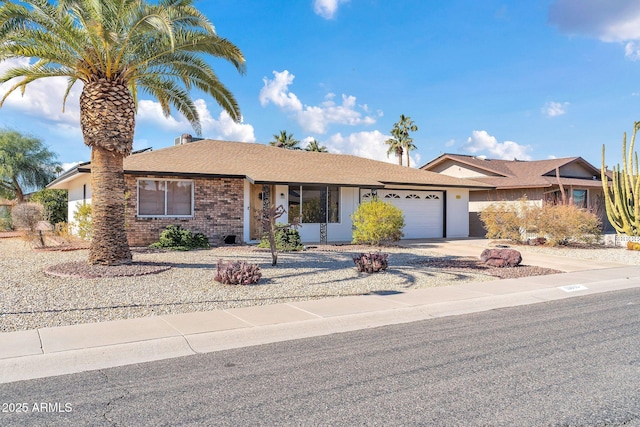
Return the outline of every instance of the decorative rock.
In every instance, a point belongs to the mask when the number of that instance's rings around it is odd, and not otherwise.
[[[513,267],[517,266],[521,263],[522,259],[521,253],[519,251],[512,249],[485,249],[480,256],[481,260],[487,265],[495,267]]]

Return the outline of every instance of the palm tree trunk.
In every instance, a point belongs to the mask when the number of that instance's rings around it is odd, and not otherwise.
[[[131,263],[132,258],[127,239],[125,227],[125,187],[123,167],[123,158],[131,153],[135,126],[135,103],[128,87],[121,82],[98,78],[97,80],[85,83],[80,99],[80,120],[85,144],[92,147],[91,170],[92,204],[92,238],[88,262],[92,264],[114,265]]]
[[[117,152],[107,150],[95,144],[92,149],[91,163],[92,213],[92,239],[90,247],[88,263],[92,264],[115,265],[131,263],[132,255],[128,244],[125,227],[125,186],[123,170],[123,164],[124,156]]]
[[[406,159],[407,167],[410,167],[410,159],[409,150],[407,149],[405,150],[406,154]]]
[[[402,166],[403,162],[402,160],[403,152],[402,148],[400,147],[399,147],[396,152],[396,153],[398,160],[398,165]]]

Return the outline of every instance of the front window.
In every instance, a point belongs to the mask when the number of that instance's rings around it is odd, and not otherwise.
[[[138,216],[159,216],[182,217],[193,216],[193,182],[186,180],[166,180],[140,179],[138,182]]]
[[[588,190],[584,189],[574,189],[572,190],[565,191],[565,195],[568,199],[568,202],[580,208],[588,208]],[[554,205],[563,204],[562,194],[561,190],[557,190],[546,194],[545,201]]]
[[[289,210],[288,215],[290,223],[295,218],[300,218],[300,223],[340,223],[340,196],[339,187],[335,186],[289,186]]]

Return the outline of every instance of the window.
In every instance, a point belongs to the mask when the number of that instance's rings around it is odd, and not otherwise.
[[[565,190],[565,194],[569,202],[576,206],[580,208],[588,208],[588,190],[584,189],[574,189],[572,190]],[[545,194],[545,201],[554,205],[563,204],[562,193],[560,190],[557,190]]]
[[[340,196],[339,187],[335,186],[289,186],[289,206],[288,215],[290,223],[295,217],[301,217],[300,223],[340,223]]]
[[[431,195],[427,195],[426,194],[425,199],[435,200],[440,199],[440,197],[436,195],[430,194]]]
[[[138,182],[138,216],[161,216],[182,217],[193,216],[193,182],[186,180],[166,180],[140,179]]]
[[[384,196],[385,199],[398,199],[401,197],[397,194],[393,193],[389,193]]]
[[[415,194],[409,194],[404,198],[409,199],[420,199],[419,195]]]

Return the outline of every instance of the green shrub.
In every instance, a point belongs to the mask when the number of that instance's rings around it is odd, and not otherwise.
[[[222,284],[241,285],[246,285],[258,283],[262,275],[260,268],[257,264],[250,264],[243,261],[227,262],[220,260],[218,260],[216,273],[214,280]]]
[[[92,236],[92,212],[91,205],[87,203],[82,203],[84,204],[79,204],[73,214],[73,221],[72,225],[75,232],[81,239],[86,240],[91,240]]]
[[[164,248],[176,250],[185,250],[183,251],[199,248],[209,248],[210,246],[208,239],[203,233],[192,233],[189,229],[184,229],[179,225],[169,225],[161,233],[159,241],[150,245],[151,248]]]
[[[9,206],[0,206],[0,231],[9,231],[13,229],[13,222],[11,216],[11,210]]]
[[[402,211],[391,203],[387,203],[375,197],[369,201],[363,202],[351,216],[354,228],[352,237],[353,243],[360,243],[373,245],[386,244],[400,240],[403,236],[404,219]]]
[[[286,252],[289,251],[298,251],[304,249],[298,229],[288,228],[288,224],[277,223],[276,226],[275,238],[277,250]],[[262,248],[270,248],[270,242],[267,234],[265,233],[257,247]]]
[[[31,201],[39,203],[44,206],[44,219],[55,225],[56,224],[62,222],[67,222],[68,208],[68,201],[67,190],[46,189],[42,189],[33,194],[30,199]]]

